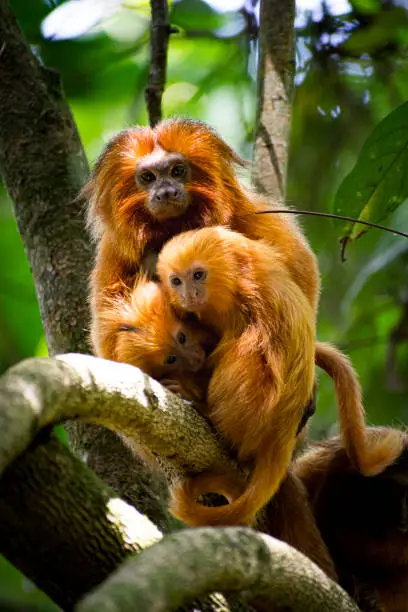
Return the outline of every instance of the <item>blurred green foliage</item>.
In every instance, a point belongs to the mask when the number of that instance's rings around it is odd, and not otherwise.
[[[289,169],[288,202],[295,207],[329,212],[335,209],[334,195],[345,176],[352,170],[368,136],[380,121],[408,99],[408,13],[397,0],[339,0],[322,7],[319,0],[303,0],[298,6],[310,6],[311,11],[297,10],[297,69]],[[341,263],[338,241],[345,231],[342,222],[307,216],[301,221],[319,258],[323,283],[318,329],[319,339],[335,342],[350,355],[361,378],[369,422],[399,425],[407,422],[408,338],[408,241],[373,229],[347,248],[347,263]],[[93,162],[104,144],[115,132],[135,123],[146,123],[144,94],[149,66],[148,47],[149,7],[145,0],[60,2],[56,0],[10,0],[34,52],[47,65],[59,70],[89,159]],[[231,0],[217,0],[222,11],[213,10],[216,0],[181,0],[171,5],[171,21],[181,32],[171,37],[167,87],[164,97],[165,116],[176,113],[203,119],[213,125],[230,144],[245,156],[251,157],[256,101],[256,44],[246,28],[254,19],[242,11],[227,11]],[[0,189],[0,372],[25,357],[47,354],[32,278],[6,193]],[[0,593],[22,602],[41,602],[45,611],[56,608],[3,560],[0,565]],[[323,374],[320,379],[318,413],[313,420],[313,432],[316,437],[336,432],[336,409],[331,382]],[[404,205],[387,217],[384,224],[408,231],[408,208]],[[344,215],[353,209],[352,197],[345,191],[340,204]],[[327,7],[343,7],[341,14],[329,14]],[[406,135],[396,131],[395,142]]]

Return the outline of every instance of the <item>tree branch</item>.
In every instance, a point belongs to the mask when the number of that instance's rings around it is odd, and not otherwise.
[[[246,528],[229,528],[219,529],[204,528],[185,531],[167,536],[160,542],[126,562],[99,587],[76,606],[76,612],[110,612],[114,610],[130,612],[136,609],[154,612],[169,612],[205,594],[220,590],[226,593],[238,593],[258,610],[290,610],[294,612],[358,612],[358,608],[344,591],[303,555],[284,543]]]
[[[42,432],[27,451],[7,468],[1,479],[0,496],[0,553],[31,579],[50,597],[67,612],[71,611],[78,600],[102,582],[131,554],[137,553],[160,539],[162,534],[149,519],[119,498],[116,493],[75,457],[56,439],[49,440],[50,432],[48,428]],[[244,604],[231,598],[225,606],[225,598],[218,594],[214,594],[188,608],[195,612],[250,612],[250,608]],[[149,482],[141,482],[140,473],[135,475],[135,488],[139,488],[140,508],[148,501],[148,508],[151,512],[152,489]],[[155,519],[160,523],[168,525],[170,521],[162,507],[160,516],[157,510]]]
[[[166,82],[167,53],[169,38],[171,32],[168,11],[168,4],[167,0],[150,0],[151,8],[150,52],[150,68],[148,85],[145,92],[145,96],[149,119],[150,126],[153,127],[162,119],[162,97]]]
[[[160,456],[166,468],[178,474],[199,472],[210,467],[220,468],[233,467],[229,457],[212,434],[210,426],[189,404],[165,389],[157,382],[133,366],[108,361],[85,355],[69,354],[52,359],[27,359],[12,368],[0,379],[0,472],[28,447],[33,438],[42,428],[69,419],[77,419],[102,425],[127,436],[130,441]]]
[[[132,552],[136,552],[160,539],[162,535],[150,520],[118,498],[117,494],[55,439],[50,440],[48,430],[42,433],[28,450],[6,470],[1,479],[0,496],[0,551],[14,565],[30,578],[59,605],[65,610],[70,610],[80,597],[99,584]]]
[[[276,200],[284,200],[286,189],[286,174],[288,159],[289,139],[292,110],[292,99],[294,72],[294,28],[295,6],[294,0],[261,0],[260,27],[260,47],[258,71],[258,103],[255,136],[253,179],[257,188]]]

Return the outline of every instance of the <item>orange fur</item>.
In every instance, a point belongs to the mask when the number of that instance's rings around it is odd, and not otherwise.
[[[408,476],[408,435],[394,428],[366,428],[366,443],[377,448],[379,440],[391,442],[389,448],[389,467],[379,475],[368,478],[359,473],[349,459],[347,450],[341,439],[333,438],[316,444],[295,461],[293,469],[306,488],[317,524],[336,566],[340,579],[340,583],[356,600],[362,611],[405,612],[408,608],[408,524],[406,508]],[[401,455],[395,458],[395,443],[401,444]]]
[[[138,127],[123,131],[111,140],[96,163],[93,174],[83,193],[88,202],[88,224],[97,240],[97,257],[91,280],[92,338],[100,356],[107,357],[110,352],[111,332],[104,316],[104,309],[110,310],[110,301],[123,294],[134,281],[137,273],[144,269],[151,277],[154,272],[154,256],[168,239],[185,230],[222,224],[255,240],[263,239],[277,249],[291,280],[299,286],[316,312],[319,294],[319,277],[316,259],[292,215],[270,214],[260,215],[255,212],[271,208],[266,199],[242,186],[236,175],[236,166],[245,164],[216,133],[203,123],[184,119],[164,120],[154,128]],[[135,172],[150,155],[163,151],[169,154],[179,153],[187,160],[190,170],[189,179],[185,185],[189,198],[189,204],[183,215],[176,218],[156,219],[146,207],[147,192],[136,185]],[[342,394],[340,413],[344,435],[351,441],[348,447],[364,473],[374,473],[381,464],[381,449],[371,466],[372,455],[365,456],[365,446],[360,444],[363,437],[364,420],[359,389],[353,377],[342,378],[346,387],[336,386],[338,397]],[[339,365],[331,368],[338,377],[344,370],[340,359]],[[350,415],[349,426],[346,421]]]
[[[154,128],[138,127],[122,131],[110,141],[96,163],[92,176],[82,193],[88,202],[87,210],[88,224],[97,242],[97,255],[90,286],[93,335],[104,353],[104,334],[109,332],[100,324],[103,308],[109,307],[105,299],[113,297],[125,286],[133,282],[138,271],[146,268],[145,263],[154,252],[158,252],[165,242],[173,236],[185,230],[218,225],[225,225],[253,239],[263,239],[278,249],[292,278],[299,286],[316,310],[319,296],[319,277],[316,259],[292,215],[279,214],[256,215],[257,211],[271,208],[267,200],[243,187],[237,178],[235,167],[244,163],[220,137],[204,123],[183,119],[170,119],[160,123]],[[177,218],[155,219],[145,206],[147,192],[137,187],[134,173],[146,157],[160,150],[182,153],[189,165],[192,174],[186,185],[190,203],[184,214]]]
[[[348,456],[365,476],[372,476],[380,473],[402,453],[402,439],[392,430],[377,438],[371,437],[368,441],[367,436],[361,390],[356,374],[348,358],[335,347],[327,343],[316,342],[316,364],[327,372],[334,382],[338,405],[341,436]]]
[[[208,391],[209,416],[217,429],[237,449],[239,461],[255,464],[253,474],[243,494],[228,505],[210,509],[193,501],[208,483],[208,474],[191,479],[173,491],[173,514],[192,525],[220,525],[251,524],[257,513],[276,492],[289,467],[296,442],[296,436],[306,399],[312,395],[314,381],[314,313],[305,296],[289,275],[278,250],[261,241],[254,241],[220,226],[181,234],[165,245],[159,256],[157,270],[172,303],[181,308],[169,281],[171,274],[188,272],[197,262],[207,270],[205,304],[196,313],[205,324],[212,325],[221,336],[220,342],[210,359],[214,368]]]
[[[204,402],[211,370],[205,367],[205,357],[216,345],[216,336],[209,330],[192,322],[180,321],[173,312],[159,285],[142,275],[137,280],[133,290],[125,289],[114,299],[108,299],[106,308],[102,312],[100,323],[101,337],[105,338],[102,348],[98,344],[98,335],[92,338],[96,354],[105,358],[134,365],[159,380],[164,378],[163,383],[171,389],[178,392],[187,399]],[[165,363],[166,358],[171,352],[178,356],[181,352],[176,339],[181,330],[187,337],[188,344],[185,351],[187,358],[171,366]],[[196,356],[198,351],[203,359],[202,367],[197,371],[189,364],[188,359]]]

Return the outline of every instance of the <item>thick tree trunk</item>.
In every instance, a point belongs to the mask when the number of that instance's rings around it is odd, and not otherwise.
[[[15,213],[35,282],[41,315],[50,353],[59,353],[71,351],[87,352],[86,331],[88,325],[87,280],[92,260],[92,249],[85,233],[81,203],[75,199],[88,174],[88,166],[71,113],[63,99],[58,74],[41,67],[24,40],[6,0],[0,0],[0,38],[1,42],[0,77],[0,168],[7,189],[13,202]]]
[[[72,351],[88,353],[87,331],[89,327],[88,292],[88,278],[93,258],[93,250],[85,231],[83,204],[76,196],[88,177],[88,164],[70,110],[63,98],[58,75],[41,66],[24,39],[7,0],[0,1],[0,171],[13,203],[18,225],[32,270],[50,355]],[[73,449],[122,496],[131,503],[137,504],[140,497],[137,492],[137,479],[146,480],[146,470],[140,471],[140,464],[126,449],[116,435],[102,428],[83,424],[67,423],[66,427]],[[121,470],[107,467],[121,465]]]

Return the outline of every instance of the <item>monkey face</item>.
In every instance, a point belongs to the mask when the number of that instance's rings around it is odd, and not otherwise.
[[[205,306],[208,300],[208,291],[206,281],[208,276],[208,272],[205,266],[196,263],[185,271],[178,273],[170,273],[168,279],[168,283],[170,290],[173,295],[174,301],[179,305],[182,310],[189,312],[200,312]]]
[[[158,379],[164,377],[186,372],[197,372],[204,367],[206,359],[206,353],[198,340],[188,327],[178,324],[171,330],[161,325],[150,328],[138,328],[128,324],[124,324],[119,328],[116,350],[118,360],[138,367],[150,375]]]
[[[166,368],[166,374],[176,372],[197,372],[203,367],[206,359],[205,351],[198,341],[186,326],[181,326],[173,334],[171,343],[169,346],[168,353],[165,358],[163,364]]]
[[[145,205],[147,209],[154,218],[160,221],[181,216],[188,208],[190,201],[190,196],[185,187],[190,179],[190,167],[182,153],[168,152],[158,147],[152,153],[142,158],[138,163],[135,177],[137,186],[147,194]]]

